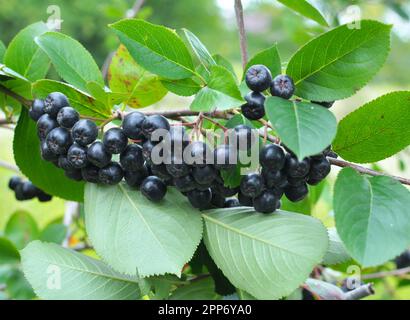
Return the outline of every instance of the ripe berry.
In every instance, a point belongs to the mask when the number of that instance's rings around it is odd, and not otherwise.
[[[177,178],[182,177],[190,173],[191,169],[191,168],[178,157],[175,156],[171,158],[171,163],[165,165],[168,172],[172,177]]]
[[[70,129],[80,120],[80,116],[78,112],[74,109],[71,107],[64,107],[58,112],[57,117],[57,122],[58,122],[60,126],[65,128]]]
[[[192,173],[193,177],[198,184],[205,185],[211,185],[212,183],[215,179],[217,175],[217,172],[213,165],[206,165],[202,167],[194,167]]]
[[[182,126],[172,126],[170,129],[168,134],[166,138],[167,145],[174,153],[179,155],[181,152],[181,156],[182,156],[182,152],[187,145],[188,147],[188,145],[190,141],[189,137],[186,133],[185,128]]]
[[[394,261],[396,264],[397,269],[400,269],[405,268],[410,266],[410,251],[408,250],[404,251],[404,252],[394,259]]]
[[[41,116],[37,122],[37,131],[38,137],[42,140],[44,140],[48,134],[50,132],[54,129],[58,127],[58,125],[57,121],[47,114],[45,114]]]
[[[272,76],[270,70],[266,67],[263,65],[254,65],[249,68],[246,73],[246,77],[245,80],[247,85],[250,90],[257,92],[261,92],[268,89],[272,80]]]
[[[144,180],[145,178],[149,176],[148,170],[144,165],[144,168],[140,170],[136,171],[125,171],[124,173],[124,177],[127,184],[132,188],[138,188]]]
[[[101,169],[91,164],[88,164],[88,165],[81,169],[81,172],[83,180],[90,183],[98,183],[100,182],[99,177],[99,170]]]
[[[140,112],[136,111],[130,113],[125,116],[122,122],[122,126],[124,134],[130,139],[137,140],[139,140],[143,138],[142,129],[142,124],[145,119],[145,115]]]
[[[243,177],[240,185],[240,189],[243,194],[249,197],[253,198],[259,196],[262,192],[264,188],[264,180],[263,178],[260,174],[252,173]]]
[[[66,155],[60,155],[58,159],[58,167],[64,170],[70,170],[74,169],[74,167],[68,159]]]
[[[293,95],[295,91],[295,86],[293,80],[289,76],[285,75],[279,75],[273,79],[270,89],[272,96],[276,96],[280,97],[284,99],[290,99]]]
[[[94,165],[100,168],[102,168],[106,166],[111,162],[112,156],[111,154],[107,152],[102,142],[97,141],[92,144],[88,149],[87,153],[87,157],[88,161],[92,163]]]
[[[144,160],[142,148],[140,145],[134,144],[129,144],[121,154],[120,157],[120,163],[124,170],[129,171],[136,171],[142,169],[144,165]]]
[[[191,191],[195,189],[197,185],[196,182],[192,176],[193,175],[189,175],[189,174],[179,178],[175,178],[174,181],[175,187],[181,192],[187,192]]]
[[[184,152],[184,156],[187,151],[188,153],[188,157],[184,157],[184,159],[189,165],[193,165],[197,167],[202,167],[206,165],[208,161],[209,160],[213,159],[213,152],[212,152],[207,144],[201,141],[195,141],[190,144],[187,147]],[[207,158],[212,158],[210,159]]]
[[[166,184],[159,178],[155,176],[150,176],[146,178],[145,178],[141,185],[140,190],[141,188],[141,193],[148,199],[153,202],[157,202],[161,201],[164,197],[166,193],[167,189]]]
[[[26,181],[22,183],[22,188],[23,196],[25,200],[29,200],[34,198],[36,197],[38,193],[38,189],[29,181]]]
[[[104,135],[103,139],[103,143],[107,151],[112,154],[118,154],[124,151],[127,146],[128,142],[128,139],[125,134],[124,134],[122,129],[118,128],[110,128]]]
[[[246,196],[241,192],[239,192],[238,195],[238,200],[241,206],[249,207],[253,207],[253,199],[250,197]]]
[[[302,185],[306,183],[308,179],[308,177],[296,178],[294,178],[289,176],[287,177],[288,185],[293,186],[298,186]]]
[[[331,166],[328,160],[324,156],[320,159],[315,159],[311,161],[309,177],[309,179],[313,180],[317,180],[320,181],[327,177],[331,170]]]
[[[214,166],[219,170],[228,170],[234,167],[237,163],[237,153],[234,148],[232,148],[228,145],[219,145],[214,151]]]
[[[230,197],[234,196],[239,192],[239,188],[231,188],[224,185],[222,181],[222,183],[219,183],[215,182],[212,186],[212,190],[220,194],[224,197]]]
[[[326,108],[329,109],[334,105],[335,101],[325,102],[312,101],[312,103],[317,104]]]
[[[195,190],[188,192],[187,196],[189,201],[193,207],[202,210],[207,209],[210,207],[212,198],[212,194],[211,189],[207,188],[209,189],[203,190]]]
[[[152,141],[148,140],[143,144],[142,148],[142,152],[144,160],[149,164],[153,164],[151,156],[152,151],[155,146],[155,145]]]
[[[239,200],[236,198],[229,198],[231,199],[226,199],[224,203],[224,207],[227,208],[239,207],[240,205]]]
[[[72,137],[75,142],[83,146],[87,146],[95,141],[98,135],[98,128],[96,124],[90,120],[86,119],[81,119],[73,126],[72,131]]]
[[[264,107],[265,97],[262,93],[254,92],[250,92],[245,96],[245,100],[248,102],[241,106],[241,108],[242,112],[245,117],[250,120],[258,120],[264,117],[265,115],[265,109]]]
[[[155,130],[162,129],[168,131],[170,130],[170,125],[167,119],[164,117],[160,115],[152,115],[145,118],[142,124],[142,131],[144,135],[146,138],[150,138],[152,134]]]
[[[106,166],[105,167],[100,169],[99,174],[99,180],[102,184],[111,185],[115,185],[119,183],[123,179],[124,175],[123,170],[119,164],[115,162],[112,162]]]
[[[81,181],[83,180],[82,173],[80,169],[72,169],[70,170],[65,170],[65,175],[70,179],[76,181]]]
[[[284,167],[286,158],[285,157],[285,153],[283,149],[278,145],[274,144],[268,144],[264,146],[260,152],[259,159],[260,165],[264,168],[269,170],[278,171],[282,169]]]
[[[52,152],[59,155],[66,154],[68,150],[72,144],[72,139],[69,131],[66,129],[59,127],[54,129],[48,134],[46,138],[46,142],[48,146]]]
[[[45,106],[44,111],[51,116],[51,117],[56,118],[59,111],[63,108],[69,106],[69,103],[67,97],[63,94],[59,92],[53,92],[48,95],[45,100]]]
[[[52,200],[52,196],[40,190],[39,191],[37,197],[40,202],[48,202]]]
[[[22,179],[20,177],[16,176],[12,177],[9,181],[8,185],[9,189],[13,190],[14,191],[18,185],[22,183]]]
[[[73,168],[79,169],[83,168],[88,164],[87,157],[88,148],[75,143],[69,148],[67,155],[67,160],[72,164]]]
[[[298,186],[290,186],[290,185],[285,188],[285,194],[288,199],[292,202],[298,202],[304,199],[308,194],[308,188],[306,184],[305,183]]]
[[[309,158],[305,158],[301,161],[300,161],[295,157],[288,154],[286,157],[286,160],[285,169],[288,175],[289,176],[293,178],[301,178],[305,177],[309,174],[310,166],[310,160]]]
[[[35,99],[32,104],[31,109],[30,107],[29,113],[30,117],[35,121],[38,121],[41,116],[44,115],[45,111],[44,110],[44,101],[39,99]]]
[[[246,125],[240,124],[242,125],[239,125],[235,126],[231,136],[229,137],[230,145],[236,148],[236,149],[245,151],[251,149],[252,146],[256,140],[257,136],[253,133],[252,128]]]
[[[42,159],[46,161],[51,162],[58,161],[59,156],[53,152],[51,150],[48,146],[45,140],[40,143],[40,151]]]
[[[172,180],[172,177],[167,170],[166,165],[162,163],[162,164],[155,165],[157,164],[153,164],[149,167],[151,168],[152,175],[156,176],[163,180],[163,181]]]
[[[273,212],[277,209],[278,205],[278,201],[280,200],[275,194],[275,193],[270,190],[266,190],[260,195],[253,200],[254,207],[257,212],[264,213],[271,213]]]
[[[24,195],[23,192],[23,183],[22,183],[18,185],[17,186],[15,190],[15,196],[16,200],[21,201],[22,201],[26,200]]]
[[[274,171],[269,169],[263,168],[262,171],[262,175],[264,178],[265,183],[268,188],[272,188],[274,187],[278,188],[282,188],[286,186],[287,182],[286,175],[283,171],[284,170],[278,171]]]

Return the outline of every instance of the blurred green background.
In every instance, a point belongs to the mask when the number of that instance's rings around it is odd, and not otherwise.
[[[92,54],[101,68],[108,54],[118,47],[117,38],[106,25],[125,17],[128,11],[135,4],[135,0],[74,0],[70,1],[56,0],[9,0],[0,2],[0,39],[7,45],[16,33],[27,25],[41,20],[46,22],[50,15],[60,13],[62,22],[61,27],[62,32],[80,41]],[[362,18],[376,19],[394,25],[393,32],[391,53],[386,64],[368,86],[353,97],[336,103],[332,110],[339,119],[364,103],[393,90],[410,90],[410,68],[409,64],[410,46],[410,0],[382,0],[360,1],[338,0],[311,0],[324,15],[332,27],[350,21],[355,10],[359,7]],[[146,0],[142,8],[138,13],[138,17],[176,29],[184,27],[195,33],[213,53],[218,53],[229,59],[234,65],[239,76],[241,72],[241,60],[233,4],[234,0]],[[248,43],[250,56],[276,43],[285,63],[299,47],[326,29],[292,12],[273,0],[243,0],[245,12],[245,22],[248,32]],[[2,230],[10,215],[17,210],[22,209],[32,213],[41,227],[64,214],[64,201],[57,199],[48,204],[40,204],[36,201],[24,202],[15,201],[12,193],[7,188],[7,181],[14,173],[0,167],[0,230]],[[405,150],[397,156],[380,162],[379,166],[391,174],[409,176],[409,152]],[[0,128],[0,160],[13,164],[12,141],[12,130]],[[169,95],[155,108],[188,106],[189,101]],[[315,214],[326,221],[331,213],[331,196],[323,198]],[[50,76],[55,78],[55,73],[51,70]]]

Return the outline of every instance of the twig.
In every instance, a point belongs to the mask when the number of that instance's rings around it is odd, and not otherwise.
[[[348,162],[343,160],[331,158],[328,158],[331,164],[336,166],[343,167],[348,167],[352,168],[358,172],[362,174],[365,174],[373,176],[386,176],[396,180],[405,185],[410,185],[410,179],[405,178],[401,177],[395,176],[390,175],[370,169],[363,167],[353,163]]]
[[[136,0],[132,8],[126,12],[126,18],[132,18],[136,17],[136,16],[140,10],[143,5],[145,1],[143,0]]]
[[[225,131],[229,130],[224,126],[211,118],[207,116],[202,114],[202,118],[210,122],[216,126],[220,128],[224,131]]]
[[[200,112],[196,111],[186,110],[178,110],[174,111],[151,111],[143,112],[146,116],[158,114],[165,116],[164,117],[172,119],[180,117],[189,116],[199,116]],[[227,112],[219,111],[215,111],[211,112],[203,112],[203,115],[207,117],[225,119],[229,119],[230,117],[228,113]]]
[[[235,9],[236,19],[238,27],[239,32],[240,42],[242,61],[243,69],[245,69],[248,59],[247,44],[245,27],[244,23],[243,8],[241,0],[235,0]]]
[[[0,119],[0,126],[11,124],[13,124],[13,121],[9,119]]]
[[[19,102],[24,106],[28,108],[30,108],[32,104],[32,101],[27,99],[16,93],[12,91],[6,87],[2,85],[0,85],[0,91],[13,98]]]
[[[359,287],[353,290],[346,293],[345,294],[344,296],[345,300],[359,300],[366,297],[374,294],[375,292],[373,286],[373,284],[369,283],[371,284],[366,284]]]
[[[20,174],[20,171],[17,166],[11,164],[2,160],[0,160],[0,167],[1,167],[14,172],[18,174]]]
[[[366,274],[361,276],[362,279],[376,279],[383,278],[391,276],[402,276],[407,274],[410,273],[410,267],[405,267],[407,268],[403,268],[389,271],[384,271],[370,274]]]

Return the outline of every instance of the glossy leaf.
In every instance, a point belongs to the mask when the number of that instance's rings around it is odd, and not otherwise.
[[[5,227],[5,236],[13,242],[18,250],[22,249],[30,242],[34,240],[38,239],[39,233],[38,227],[36,222],[32,216],[28,213],[23,211],[18,211],[11,216],[7,223]]]
[[[19,263],[20,259],[20,255],[17,249],[13,243],[7,238],[2,236],[0,236],[0,267],[1,265],[10,264],[15,264]]]
[[[176,80],[162,79],[161,81],[164,87],[174,94],[181,96],[191,96],[195,94],[202,88],[200,84],[199,84],[191,78],[187,78],[187,79]]]
[[[197,36],[190,31],[186,29],[183,29],[184,34],[190,45],[193,51],[202,65],[203,65],[208,72],[209,72],[209,67],[215,65],[216,65],[216,63],[212,56],[209,52],[208,50],[203,43],[199,40]]]
[[[307,1],[305,0],[278,0],[279,2],[305,17],[310,19],[325,27],[329,25],[328,24],[322,14],[312,5]]]
[[[328,229],[329,241],[329,246],[327,250],[326,254],[323,259],[323,264],[328,265],[334,265],[342,263],[351,260],[351,256],[347,253],[346,249],[337,232],[335,228]]]

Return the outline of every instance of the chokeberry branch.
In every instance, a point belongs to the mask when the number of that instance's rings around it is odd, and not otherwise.
[[[389,271],[385,271],[369,274],[362,275],[361,278],[365,280],[366,279],[378,279],[387,277],[392,276],[398,276],[398,277],[406,275],[409,273],[410,273],[410,267],[407,267],[403,268]]]
[[[353,163],[338,159],[330,158],[328,158],[331,164],[342,168],[347,167],[353,168],[353,169],[362,174],[365,174],[373,176],[387,176],[395,180],[396,180],[405,185],[410,185],[410,179],[405,178],[396,176],[389,175],[384,173],[380,172],[367,168],[358,165]]]
[[[344,296],[345,300],[359,300],[366,297],[374,294],[375,293],[372,282],[361,286],[351,291],[345,293]]]
[[[18,174],[20,174],[20,171],[17,166],[11,164],[5,161],[1,160],[0,161],[0,167],[1,167],[14,172]]]
[[[224,126],[218,122],[211,118],[203,114],[202,113],[202,118],[212,123],[216,126],[220,128],[224,131],[225,131],[229,130]]]
[[[243,8],[241,0],[235,0],[235,5],[234,5],[239,34],[241,51],[243,69],[245,69],[248,61],[247,43],[245,26],[244,21]]]
[[[30,108],[32,104],[32,101],[28,99],[27,99],[20,95],[14,92],[8,88],[0,84],[0,92],[2,92],[7,95],[13,98],[19,102],[24,106],[28,108]]]

